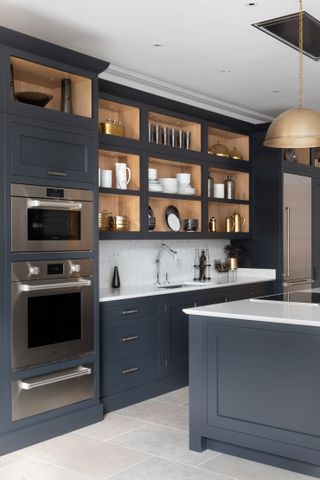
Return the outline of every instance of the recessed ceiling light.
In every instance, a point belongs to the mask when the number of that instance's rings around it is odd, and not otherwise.
[[[220,72],[223,73],[229,73],[232,71],[230,69],[224,68],[226,69],[221,69]]]
[[[258,6],[258,3],[256,2],[248,2],[247,1],[246,6],[253,7],[254,6]]]
[[[155,43],[151,45],[154,47],[163,47],[163,44],[159,43]]]
[[[280,93],[280,90],[274,89],[276,90],[272,90],[272,93]]]

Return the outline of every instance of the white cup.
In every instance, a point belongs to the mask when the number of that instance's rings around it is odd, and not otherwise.
[[[217,198],[224,198],[225,194],[225,187],[224,183],[214,183],[214,197]]]
[[[127,189],[127,185],[128,185],[131,179],[131,171],[129,167],[128,167],[126,163],[115,163],[116,175],[116,188],[121,189]]]
[[[178,181],[179,185],[190,185],[191,178],[191,174],[189,173],[179,173],[175,175]]]
[[[148,168],[148,179],[151,180],[156,180],[157,178],[157,169],[155,168]]]
[[[104,188],[112,188],[112,170],[102,170],[101,173],[101,186]]]

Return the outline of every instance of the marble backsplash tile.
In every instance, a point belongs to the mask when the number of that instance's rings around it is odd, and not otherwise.
[[[170,247],[178,252],[179,261],[176,264],[173,256],[166,251],[162,253],[160,268],[160,281],[165,281],[165,273],[168,272],[170,282],[185,280],[192,280],[193,276],[193,262],[195,249],[209,249],[211,262],[225,257],[223,250],[224,246],[230,242],[227,240],[207,240],[140,240],[100,241],[99,249],[100,253],[100,288],[109,287],[111,283],[113,268],[116,264],[119,267],[121,286],[127,286],[149,284],[155,283],[156,274],[155,263],[156,254],[162,242],[166,243]]]

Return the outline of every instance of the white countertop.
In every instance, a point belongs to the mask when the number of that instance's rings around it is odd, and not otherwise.
[[[215,278],[210,282],[203,284],[199,282],[191,285],[185,285],[179,288],[159,288],[154,285],[146,285],[126,286],[119,289],[101,288],[99,298],[101,302],[120,300],[142,297],[180,293],[195,291],[199,291],[216,288],[225,287],[229,287],[275,280],[275,270],[271,269],[238,269],[237,280],[236,282],[230,282],[222,284],[212,283],[217,280]],[[182,281],[175,281],[171,284],[180,284],[185,283]]]
[[[183,310],[186,314],[203,316],[235,319],[277,323],[296,325],[315,326],[320,328],[320,305],[302,304],[298,304],[286,302],[258,301],[255,299],[248,299],[239,301],[232,302],[185,309]],[[312,291],[320,293],[320,288],[312,289]]]

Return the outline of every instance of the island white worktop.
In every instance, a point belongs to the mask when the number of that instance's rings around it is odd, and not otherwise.
[[[286,302],[260,301],[256,299],[249,299],[219,304],[207,305],[202,307],[188,308],[183,310],[185,314],[200,316],[225,318],[287,324],[296,325],[315,326],[320,328],[320,305],[291,303]],[[316,288],[311,291],[320,293],[320,288]],[[312,290],[303,290],[307,292]]]
[[[237,279],[235,282],[221,283],[216,283],[218,278],[214,277],[212,281],[207,283],[196,283],[192,285],[184,285],[178,288],[159,288],[155,285],[145,284],[147,285],[125,286],[118,289],[105,288],[101,288],[99,297],[100,302],[104,302],[118,300],[159,295],[164,295],[178,293],[182,293],[194,291],[198,291],[216,288],[237,286],[241,285],[265,282],[275,280],[275,270],[271,269],[249,269],[241,268],[238,270]],[[176,281],[171,284],[183,284],[183,281]]]

